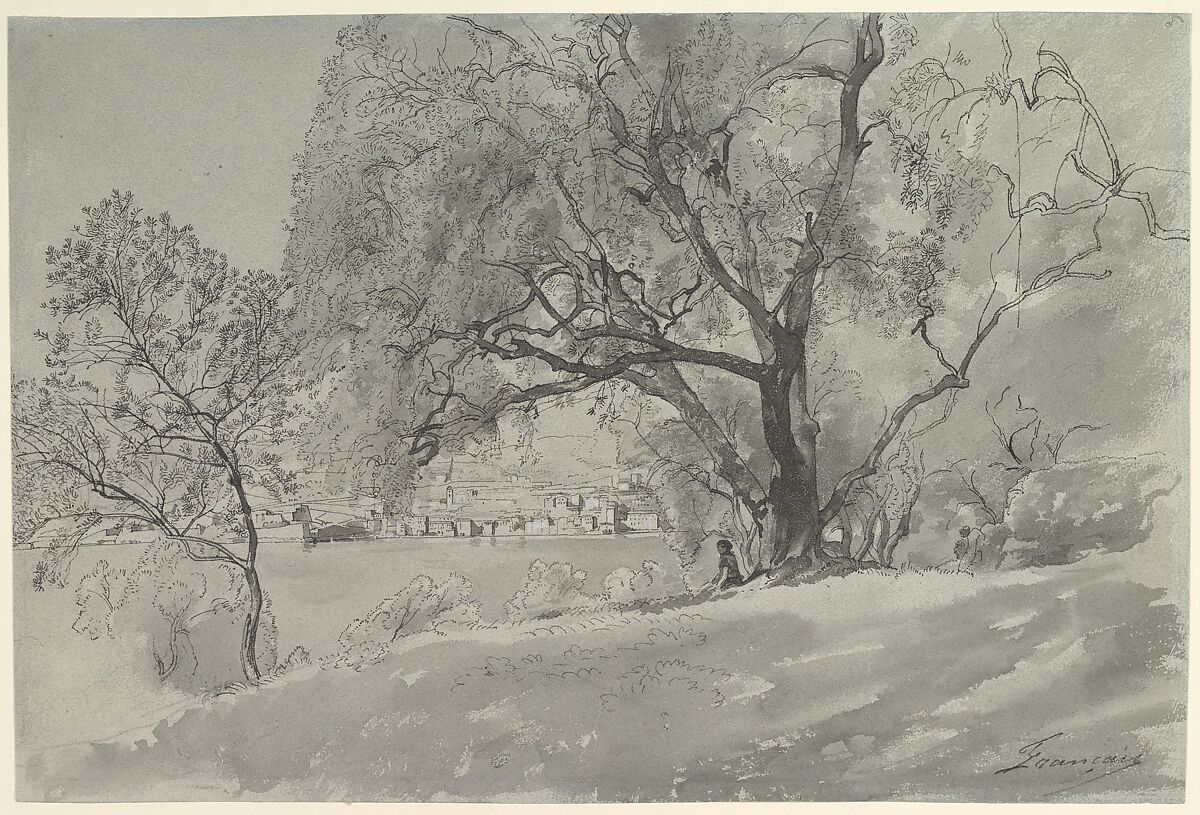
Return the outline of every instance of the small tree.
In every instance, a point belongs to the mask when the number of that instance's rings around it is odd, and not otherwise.
[[[953,392],[944,404],[942,413],[924,426],[903,432],[894,450],[882,464],[878,472],[857,482],[848,494],[840,516],[841,536],[839,554],[859,560],[872,560],[884,566],[892,566],[896,550],[912,531],[917,505],[926,483],[950,470],[928,470],[916,441],[948,420],[957,402],[956,396]]]
[[[128,192],[114,195],[82,210],[86,220],[60,246],[47,249],[48,279],[53,296],[43,305],[52,319],[38,335],[47,345],[48,377],[14,383],[13,446],[17,470],[50,472],[87,491],[103,505],[105,514],[149,524],[193,560],[227,563],[243,576],[248,597],[241,647],[242,668],[248,681],[260,679],[255,647],[264,600],[256,562],[259,539],[253,516],[255,490],[279,497],[293,481],[280,450],[297,429],[296,382],[291,376],[302,339],[289,330],[291,286],[275,275],[259,271],[238,273],[217,250],[203,247],[189,225],[178,226],[168,213],[146,217]]]
[[[1020,393],[1010,394],[1011,387],[1005,387],[994,402],[985,402],[985,411],[993,428],[993,432],[1002,449],[1002,455],[995,465],[1022,475],[1059,463],[1063,448],[1072,435],[1080,431],[1101,431],[1103,426],[1081,423],[1062,430],[1045,419],[1038,408],[1024,399]]]
[[[1020,479],[1029,474],[1061,463],[1066,444],[1081,431],[1098,432],[1104,427],[1083,422],[1066,428],[1048,418],[1032,403],[1008,385],[993,399],[985,400],[984,409],[996,443],[991,449],[976,457],[955,460],[942,472],[950,477],[953,501],[945,507],[951,514],[945,521],[946,528],[964,522],[998,525],[1003,522],[1009,492]]]

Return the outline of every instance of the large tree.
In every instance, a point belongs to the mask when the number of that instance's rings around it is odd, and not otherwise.
[[[1103,244],[1137,226],[1164,242],[1187,240],[1187,231],[1161,225],[1146,187],[1155,170],[1128,164],[1064,56],[1042,47],[1030,76],[1012,74],[1012,47],[1000,19],[985,18],[996,58],[976,61],[938,42],[921,58],[918,31],[903,15],[803,16],[449,18],[435,39],[374,17],[342,30],[301,162],[288,268],[303,279],[310,313],[336,339],[330,357],[339,392],[372,411],[372,427],[355,424],[356,438],[374,437],[371,461],[427,462],[446,444],[478,432],[506,412],[535,410],[545,400],[625,382],[658,401],[689,430],[713,475],[751,521],[763,569],[822,561],[821,531],[839,516],[857,484],[875,475],[913,414],[926,405],[935,419],[952,393],[970,387],[973,362],[1000,325],[1054,292],[1108,277]],[[845,452],[822,447],[815,366],[870,336],[894,342],[910,368],[919,353],[925,373],[889,411],[855,460],[830,468]],[[711,407],[713,394],[732,389],[754,404],[753,432],[740,442]]]
[[[297,366],[303,338],[292,331],[291,286],[273,273],[234,270],[224,255],[202,245],[190,226],[177,224],[169,214],[147,215],[128,193],[116,193],[83,211],[86,219],[62,244],[47,248],[49,297],[45,327],[38,332],[47,349],[48,376],[14,383],[13,437],[14,467],[20,480],[32,472],[70,486],[71,495],[91,498],[81,504],[42,507],[50,515],[75,511],[85,523],[113,519],[146,524],[191,560],[214,563],[244,581],[246,602],[240,654],[246,679],[260,680],[258,636],[264,598],[257,565],[259,538],[253,510],[260,498],[281,495],[293,480],[287,450],[298,431]]]

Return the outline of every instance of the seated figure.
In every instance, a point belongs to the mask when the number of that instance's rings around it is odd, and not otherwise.
[[[745,581],[741,573],[731,542],[726,539],[722,539],[717,542],[717,550],[719,555],[718,574],[711,585],[718,591],[743,585]]]

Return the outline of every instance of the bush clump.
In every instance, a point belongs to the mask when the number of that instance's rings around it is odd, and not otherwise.
[[[731,679],[731,675],[723,669],[694,664],[678,659],[659,660],[652,665],[643,664],[635,666],[620,676],[617,683],[601,696],[601,706],[608,712],[616,711],[624,704],[634,705],[636,709],[650,709],[671,712],[679,712],[719,706],[726,702],[721,687]]]
[[[539,559],[531,563],[522,586],[504,606],[505,614],[510,621],[516,621],[557,616],[572,608],[592,604],[596,599],[585,594],[583,589],[587,574],[584,570],[574,568],[570,562],[547,563]]]
[[[103,559],[81,578],[75,590],[77,612],[72,629],[92,639],[110,638],[126,640],[149,657],[143,664],[160,680],[195,693],[245,680],[241,662],[241,640],[250,600],[242,574],[226,564],[193,561],[179,546],[160,540],[150,545],[132,569],[116,569]],[[256,656],[260,671],[265,675],[277,666],[277,633],[269,596],[265,594],[256,644]]]
[[[522,586],[503,607],[509,622],[551,618],[569,614],[595,613],[655,596],[664,583],[664,572],[659,563],[652,560],[644,560],[639,568],[617,567],[604,578],[601,592],[597,596],[584,592],[587,573],[567,561],[548,563],[539,559],[531,562]]]
[[[656,585],[661,585],[663,581],[663,571],[658,562],[646,559],[637,570],[626,567],[619,567],[608,574],[604,581],[602,598],[608,602],[624,602],[650,597]]]
[[[439,582],[426,575],[416,577],[400,591],[378,604],[365,616],[352,622],[339,637],[340,650],[332,663],[337,667],[349,667],[356,670],[383,660],[401,636],[427,630],[435,630],[448,625],[474,625],[481,621],[480,604],[473,596],[473,586],[468,579],[458,574],[451,574],[445,581]]]
[[[1153,527],[1153,506],[1155,499],[1169,493],[1179,480],[1160,454],[1130,458],[1101,458],[1056,464],[1023,477],[1010,491],[1004,521],[1013,538],[1006,546],[1006,566],[1055,565],[1075,561],[1091,553],[1124,551],[1146,540]]]

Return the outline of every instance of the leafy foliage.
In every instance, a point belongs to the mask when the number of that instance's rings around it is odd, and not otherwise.
[[[178,225],[167,212],[150,216],[134,204],[132,193],[118,192],[83,210],[84,220],[66,240],[46,252],[51,295],[45,305],[53,324],[37,332],[47,348],[48,377],[14,385],[13,444],[17,472],[38,472],[63,479],[63,493],[51,496],[55,502],[69,502],[85,487],[108,514],[150,524],[186,557],[232,564],[257,586],[254,564],[257,544],[249,495],[253,489],[277,498],[295,488],[296,455],[288,446],[299,438],[306,419],[296,361],[305,342],[303,333],[293,331],[293,286],[280,276],[261,271],[237,272],[222,253],[202,245],[189,225]],[[205,595],[203,585],[190,586],[183,579],[154,588],[163,617],[175,620],[190,607],[188,597]],[[162,663],[164,675],[174,673],[178,655],[171,635],[171,657]],[[253,651],[246,640],[247,678],[257,680]],[[130,573],[129,578],[158,579],[155,569]],[[246,543],[246,553],[238,556],[228,547],[233,540]],[[249,618],[258,619],[257,599]]]
[[[886,64],[894,65],[903,60],[910,50],[919,43],[918,29],[909,21],[907,14],[894,14],[885,18],[885,26],[887,37],[887,51]]]
[[[473,587],[469,580],[459,574],[451,574],[447,580],[439,582],[426,575],[417,576],[399,592],[383,601],[364,617],[351,623],[339,637],[340,652],[333,664],[339,667],[351,667],[357,670],[382,660],[401,636],[449,625],[470,625],[480,622],[480,603],[473,598]]]
[[[568,561],[550,563],[537,559],[531,563],[521,588],[504,605],[505,615],[512,621],[559,615],[573,606],[592,600],[583,591],[587,571],[574,568]]]
[[[1031,80],[1010,76],[1012,49],[999,18],[992,21],[1006,55],[1000,68],[921,36],[907,16],[861,17],[716,15],[671,22],[617,14],[542,19],[525,26],[452,16],[437,48],[423,49],[391,21],[373,17],[342,30],[300,163],[287,268],[301,280],[306,311],[330,343],[320,359],[337,381],[329,390],[329,431],[363,468],[344,462],[336,474],[380,492],[403,496],[419,468],[444,452],[490,443],[505,413],[532,415],[539,403],[582,391],[595,394],[597,422],[611,425],[619,380],[658,400],[712,462],[710,473],[754,524],[778,515],[803,515],[762,529],[806,529],[801,541],[770,540],[766,559],[774,562],[798,545],[808,557],[856,481],[874,475],[912,410],[969,386],[968,367],[1002,318],[1022,303],[1069,278],[1099,279],[1108,274],[1074,267],[1099,249],[1098,219],[1080,248],[1058,244],[1007,300],[994,298],[999,280],[959,274],[983,220],[996,219],[1001,233],[1048,213],[1103,219],[1108,200],[1145,201],[1127,189],[1108,133],[1062,56],[1042,48]],[[914,345],[942,379],[908,385],[862,459],[833,474],[821,472],[828,444],[809,465],[800,431],[816,420],[805,400],[815,359],[837,357],[838,324],[870,330],[896,358],[912,359]],[[727,388],[756,403],[763,436],[738,439],[708,407]],[[1067,203],[1057,170],[1071,166],[1102,194]],[[1083,142],[1098,137],[1113,160],[1111,178],[1090,166]],[[874,141],[890,142],[892,176],[864,156]],[[795,479],[804,501],[780,502],[772,480]],[[866,116],[857,105],[867,93],[886,98],[883,109]],[[1159,228],[1147,209],[1155,237],[1185,238],[1185,231]],[[1074,146],[1063,122],[1084,115]],[[939,336],[967,337],[951,354]],[[992,211],[997,191],[1007,197],[1008,211]]]
[[[17,546],[29,544],[33,536],[47,519],[70,513],[78,507],[80,499],[78,481],[64,468],[51,466],[37,467],[14,460],[12,486],[13,542]],[[29,383],[14,383],[13,400],[18,400],[22,396],[17,392]]]
[[[644,560],[639,568],[619,567],[608,574],[603,581],[602,599],[608,602],[619,602],[649,597],[655,585],[662,582],[663,571],[660,565],[652,560]]]
[[[179,546],[160,540],[150,545],[131,569],[117,569],[102,559],[78,581],[75,591],[77,613],[72,629],[92,639],[119,638],[146,653],[145,667],[153,667],[155,677],[193,690],[225,686],[241,677],[241,667],[236,656],[250,602],[244,580],[227,564],[205,564],[191,560]],[[268,673],[277,663],[275,625],[268,606],[257,642],[257,657],[262,670]]]
[[[1024,476],[1012,489],[1004,519],[1015,540],[1005,549],[1011,565],[1045,565],[1072,562],[1090,554],[1108,551],[1124,551],[1146,540],[1152,528],[1155,499],[1170,493],[1180,480],[1159,455],[1133,458],[1107,458],[1055,464]]]

